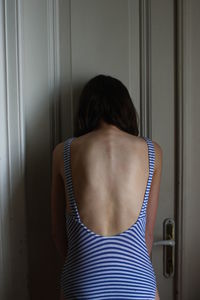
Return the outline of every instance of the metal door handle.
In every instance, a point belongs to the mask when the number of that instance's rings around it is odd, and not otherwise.
[[[155,246],[160,246],[158,245],[165,246],[173,246],[171,247],[175,246],[175,241],[173,240],[159,240],[161,241],[156,241],[152,244]]]
[[[153,246],[163,246],[163,275],[167,278],[172,277],[174,276],[175,260],[175,222],[172,218],[168,218],[164,220],[163,225],[163,240],[154,241]]]

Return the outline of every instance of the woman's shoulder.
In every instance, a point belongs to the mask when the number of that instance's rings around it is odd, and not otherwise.
[[[153,144],[155,152],[160,153],[162,153],[162,148],[158,142],[146,136],[137,136],[141,139],[147,139]]]
[[[64,141],[63,141],[57,144],[56,145],[53,149],[52,154],[52,160],[53,164],[57,166],[57,168],[61,168],[63,163],[64,148],[64,144],[66,140]]]
[[[155,157],[155,171],[161,171],[162,167],[163,153],[162,147],[160,145],[157,141],[153,140],[152,141],[154,147]]]
[[[153,169],[157,170],[161,170],[162,165],[163,151],[161,146],[158,142],[153,139],[146,136],[138,136],[139,139],[143,139],[143,140],[145,139],[149,141],[150,141],[150,142],[153,147],[153,148],[155,155],[155,168]]]

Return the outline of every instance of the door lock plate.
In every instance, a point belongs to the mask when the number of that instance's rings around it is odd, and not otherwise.
[[[174,275],[175,257],[175,246],[163,245],[163,266],[164,266],[163,270],[163,274],[166,278],[173,277]],[[174,240],[175,242],[175,222],[172,218],[168,218],[164,220],[163,225],[163,236],[164,240]]]

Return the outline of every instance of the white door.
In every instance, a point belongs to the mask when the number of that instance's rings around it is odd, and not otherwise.
[[[164,240],[163,229],[164,219],[169,218],[166,228],[168,234],[173,227],[174,215],[174,173],[175,169],[174,156],[175,145],[174,140],[175,131],[174,116],[174,40],[173,1],[144,1],[104,0],[99,1],[89,0],[84,1],[76,0],[71,2],[71,24],[71,54],[74,101],[77,101],[83,82],[98,73],[110,74],[119,78],[128,88],[134,103],[140,115],[140,134],[149,136],[160,144],[164,152],[163,172],[158,213],[155,229],[155,241]],[[159,292],[162,300],[173,299],[174,271],[173,273],[175,248],[171,245],[165,247],[158,245],[153,247],[152,260],[156,273]],[[61,54],[61,59],[66,58],[66,52]],[[165,250],[165,263],[162,261]],[[63,68],[67,67],[61,64]]]
[[[163,150],[163,167],[158,212],[155,227],[152,260],[156,275],[161,300],[188,300],[200,298],[198,279],[199,265],[197,255],[199,248],[198,234],[199,188],[198,174],[199,166],[198,154],[200,151],[198,142],[199,112],[199,76],[199,45],[198,34],[200,1],[194,0],[83,0],[27,0],[0,0],[0,61],[0,116],[1,122],[0,163],[2,175],[0,177],[0,216],[1,220],[0,237],[1,242],[0,263],[0,298],[4,300],[17,299],[57,299],[59,291],[57,289],[60,267],[55,258],[57,254],[50,235],[50,195],[52,150],[57,143],[73,134],[73,124],[79,95],[84,84],[92,77],[101,73],[117,77],[127,86],[140,117],[140,134],[148,136],[159,143]]]

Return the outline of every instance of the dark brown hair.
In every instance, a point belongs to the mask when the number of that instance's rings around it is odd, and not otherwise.
[[[138,121],[139,117],[128,91],[125,85],[119,80],[110,76],[106,75],[100,74],[89,80],[86,84],[82,90],[79,100],[79,104],[76,117],[75,118],[75,136],[80,136],[90,132],[97,128],[101,119],[108,123],[116,126],[120,129],[134,135],[138,136],[139,132],[138,127]]]

